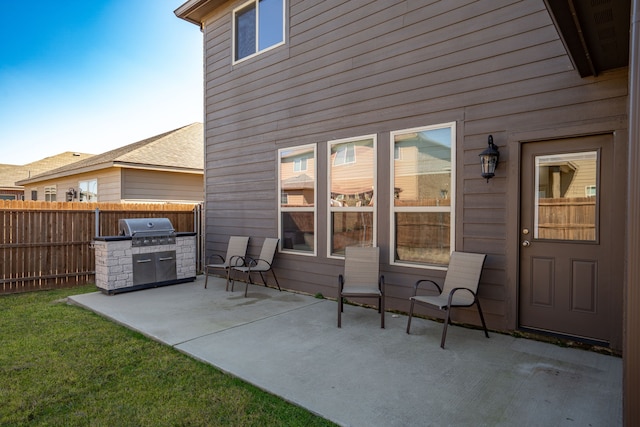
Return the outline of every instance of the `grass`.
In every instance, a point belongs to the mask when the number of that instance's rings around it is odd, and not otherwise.
[[[79,288],[0,296],[0,426],[301,426],[329,426],[333,424],[307,411],[185,355],[170,347],[160,344],[84,309],[66,304],[64,299],[70,295],[94,291],[96,287],[87,286]]]

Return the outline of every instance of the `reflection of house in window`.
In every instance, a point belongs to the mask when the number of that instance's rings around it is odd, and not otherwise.
[[[596,185],[592,184],[597,180],[597,152],[589,152],[587,153],[575,153],[559,155],[546,156],[538,158],[538,196],[541,198],[563,198],[588,197],[596,195]]]
[[[315,234],[316,230],[315,219],[315,185],[316,181],[315,150],[315,145],[305,145],[307,146],[293,147],[278,150],[280,162],[279,168],[280,214],[279,234],[281,239],[281,249],[290,252],[312,254],[316,251],[315,242]]]
[[[282,180],[281,183],[281,203],[283,204],[295,206],[313,206],[314,202],[314,195],[315,183],[314,179],[305,174],[301,174]]]
[[[397,135],[393,150],[399,153],[395,157],[395,181],[394,198],[409,201],[420,201],[444,199],[448,199],[451,175],[451,155],[450,140],[446,144],[434,138],[430,138],[428,133],[422,132]]]

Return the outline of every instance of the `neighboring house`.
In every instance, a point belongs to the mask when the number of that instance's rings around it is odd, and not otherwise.
[[[265,236],[279,236],[282,242],[276,265],[284,287],[314,294],[337,295],[337,276],[344,268],[341,250],[344,244],[372,244],[381,248],[381,270],[387,280],[387,308],[407,312],[412,284],[419,278],[443,279],[450,250],[488,253],[478,292],[490,327],[500,331],[530,331],[585,341],[639,356],[640,318],[633,317],[640,299],[637,276],[626,279],[624,259],[637,260],[640,254],[628,227],[638,227],[634,205],[640,205],[633,181],[637,168],[638,91],[639,71],[628,64],[639,51],[640,37],[631,15],[631,1],[486,0],[472,1],[327,0],[320,2],[297,0],[189,0],[175,11],[177,16],[202,27],[205,51],[207,251],[222,252],[230,235],[251,235],[255,252]],[[488,181],[480,175],[479,154],[486,148],[491,134],[501,153],[495,177]],[[303,153],[314,168],[299,175],[297,204],[291,207],[292,176],[286,172],[293,152]],[[460,322],[478,324],[477,312],[461,309],[453,315]],[[355,147],[367,147],[372,156],[363,164]],[[634,298],[624,326],[625,291]],[[351,173],[343,176],[337,168],[352,164]],[[636,357],[627,367],[640,371],[640,360]],[[633,0],[634,10],[640,9],[640,0]]]
[[[201,123],[196,123],[174,130],[131,144],[22,180],[16,183],[25,187],[28,200],[43,200],[101,202],[169,202],[182,203],[201,202],[203,198],[203,127]]]
[[[58,168],[87,158],[93,156],[93,154],[80,153],[76,152],[65,152],[60,154],[52,156],[24,165],[0,165],[0,199],[13,200],[21,200],[28,199],[32,196],[28,193],[25,198],[24,187],[15,183],[18,181],[23,180],[50,170]]]

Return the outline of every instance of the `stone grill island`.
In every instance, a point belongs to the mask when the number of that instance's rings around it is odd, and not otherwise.
[[[120,236],[94,237],[96,280],[96,286],[105,294],[113,294],[194,281],[196,277],[196,232],[175,232],[168,218],[139,218],[137,219],[121,219],[119,224]]]

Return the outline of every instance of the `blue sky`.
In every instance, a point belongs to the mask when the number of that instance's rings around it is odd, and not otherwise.
[[[176,17],[173,13],[185,0],[38,0],[22,1],[3,1],[0,16],[0,164],[24,164],[67,151],[73,151],[97,154],[195,122],[203,122],[202,73],[202,34],[198,27]]]

